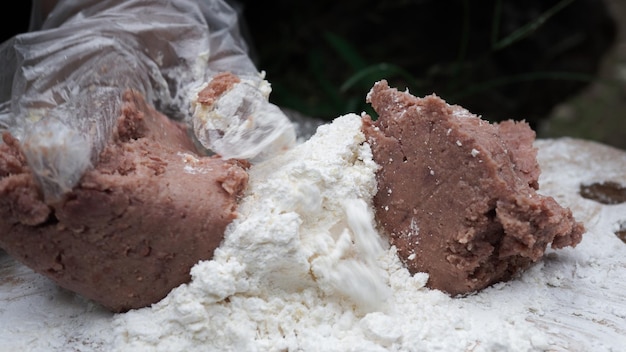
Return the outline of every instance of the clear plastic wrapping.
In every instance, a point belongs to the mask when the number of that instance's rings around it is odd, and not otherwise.
[[[0,130],[7,130],[20,140],[27,158],[48,199],[54,199],[73,187],[87,168],[94,164],[110,137],[118,116],[122,93],[130,88],[138,91],[160,111],[175,119],[191,121],[191,93],[217,73],[225,71],[259,80],[263,80],[247,53],[247,46],[239,32],[237,12],[222,0],[61,0],[44,20],[38,12],[40,8],[35,0],[30,32],[18,35],[0,46]]]

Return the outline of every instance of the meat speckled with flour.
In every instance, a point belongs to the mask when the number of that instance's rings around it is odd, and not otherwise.
[[[389,87],[385,80],[375,83],[367,98],[379,116],[376,121],[365,115],[363,129],[371,146],[374,159],[381,167],[377,173],[378,193],[373,197],[377,221],[411,272],[425,272],[429,274],[428,286],[455,295],[473,292],[497,282],[510,279],[541,258],[549,243],[554,248],[577,245],[581,240],[585,228],[574,219],[570,210],[562,207],[552,198],[537,193],[540,170],[536,160],[536,150],[533,146],[535,134],[526,123],[509,121],[491,124],[458,106],[451,106],[435,95],[419,98]]]
[[[247,184],[247,162],[235,160],[225,161],[218,157],[202,157],[198,155],[183,125],[172,121],[149,106],[138,93],[130,91],[123,96],[124,103],[112,141],[101,154],[97,165],[85,173],[78,185],[61,200],[52,204],[46,203],[21,151],[19,142],[8,133],[3,134],[4,144],[0,143],[0,246],[12,256],[38,272],[47,276],[63,287],[93,300],[116,312],[147,306],[163,298],[175,287],[190,280],[189,269],[200,260],[210,259],[222,240],[226,226],[236,217],[237,202]]]

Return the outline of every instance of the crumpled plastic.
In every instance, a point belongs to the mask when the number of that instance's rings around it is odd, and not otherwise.
[[[95,164],[113,131],[121,104],[122,93],[130,88],[138,91],[161,112],[174,119],[192,122],[192,93],[218,73],[227,71],[250,80],[260,81],[264,79],[248,55],[248,47],[239,30],[237,11],[223,0],[60,0],[50,14],[42,21],[37,0],[34,4],[30,32],[15,36],[0,46],[0,131],[7,130],[18,139],[29,164],[40,184],[47,200],[53,201],[74,187],[86,170]],[[292,127],[286,116],[281,115],[274,126],[289,135]],[[211,151],[211,143],[204,140],[203,145]],[[229,157],[238,158],[241,154],[233,153]],[[279,143],[293,143],[288,139]],[[266,138],[277,138],[269,133]]]
[[[268,104],[270,88],[266,80],[241,79],[238,83],[215,99],[213,103],[208,105],[200,101],[194,102],[192,120],[193,130],[195,135],[202,145],[217,152],[224,158],[242,158],[254,163],[268,159],[293,145],[295,141],[296,132],[293,125],[283,123],[285,115],[280,108],[272,104]],[[220,75],[213,78],[219,82]]]

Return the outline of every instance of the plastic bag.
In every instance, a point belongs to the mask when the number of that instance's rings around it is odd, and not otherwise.
[[[96,163],[99,154],[105,146],[115,126],[123,92],[128,89],[137,90],[160,111],[172,118],[192,122],[193,93],[216,74],[227,71],[255,82],[265,81],[247,54],[247,45],[239,32],[237,12],[222,0],[61,0],[43,22],[36,12],[40,8],[35,1],[30,32],[18,35],[0,46],[0,129],[8,130],[19,140],[28,161],[43,189],[46,199],[54,200],[73,187],[87,168]],[[295,137],[293,126],[277,108],[270,113],[278,115],[270,128],[276,135],[251,126],[246,137],[251,145],[265,139],[266,145],[291,145]],[[206,148],[233,158],[254,158],[264,151],[245,154],[216,149],[215,140],[203,135],[202,124],[195,123],[199,139]],[[260,108],[271,105],[261,94],[250,99],[265,99],[257,102]],[[231,115],[233,123],[243,123],[240,117]],[[245,140],[240,140],[236,144],[245,148]]]

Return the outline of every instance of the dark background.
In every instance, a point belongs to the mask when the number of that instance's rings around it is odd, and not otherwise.
[[[554,106],[579,92],[593,80],[603,57],[615,42],[617,26],[602,0],[580,0],[570,1],[548,0],[505,1],[491,0],[472,1],[462,0],[382,1],[371,0],[338,2],[326,0],[302,3],[285,0],[266,2],[241,0],[245,7],[243,14],[260,68],[266,70],[274,88],[276,103],[319,117],[330,119],[345,111],[368,109],[363,100],[374,80],[385,78],[400,89],[408,88],[416,96],[435,93],[452,103],[459,104],[489,120],[526,119],[534,127],[551,112]],[[525,26],[534,23],[537,29],[526,31],[518,41],[497,44]],[[361,73],[372,71],[358,82],[344,90],[335,89]],[[394,70],[374,70],[381,63],[389,64]]]
[[[1,23],[3,24],[0,30],[0,41],[3,42],[16,34],[27,31],[30,19],[31,2],[28,0],[24,0],[20,1],[16,1],[13,5],[11,10],[5,9],[0,16]]]
[[[626,149],[626,108],[626,85],[618,73],[626,74],[626,58],[622,27],[625,5],[618,0],[480,0],[410,0],[387,1],[359,0],[298,2],[286,0],[263,1],[239,0],[243,30],[251,47],[251,55],[260,70],[265,70],[273,89],[271,100],[279,106],[297,111],[307,116],[328,120],[348,112],[372,112],[365,102],[365,96],[375,81],[384,78],[399,89],[407,88],[416,96],[435,93],[451,103],[458,104],[491,121],[509,119],[526,120],[543,137],[566,135],[593,139]],[[30,1],[21,1],[14,10],[3,12],[3,25],[1,41],[27,30],[30,16]]]

